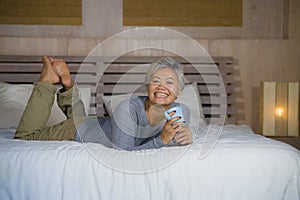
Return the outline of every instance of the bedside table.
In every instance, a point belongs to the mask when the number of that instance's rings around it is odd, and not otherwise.
[[[293,146],[299,150],[300,150],[300,137],[292,137],[276,136],[266,136],[269,138],[284,142],[291,145],[292,146]]]

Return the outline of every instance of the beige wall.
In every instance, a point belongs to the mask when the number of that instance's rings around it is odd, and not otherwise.
[[[242,87],[244,94],[243,99],[245,103],[245,109],[246,117],[244,123],[249,124],[257,133],[259,129],[259,87],[261,81],[300,81],[300,37],[300,12],[296,13],[296,8],[300,8],[300,0],[267,0],[263,1],[255,0],[244,0],[244,15],[243,27],[231,28],[198,28],[200,27],[173,28],[195,39],[208,51],[211,56],[234,56],[238,61],[238,67],[241,72]],[[0,55],[7,55],[11,54],[32,55],[87,55],[98,43],[111,36],[124,30],[128,30],[135,27],[122,27],[122,0],[116,0],[108,1],[102,0],[83,0],[83,26],[55,26],[13,25],[0,25]],[[134,42],[141,42],[148,39],[146,33],[139,38],[130,40]],[[166,38],[151,38],[157,42],[161,42]],[[193,55],[196,53],[189,51],[189,47],[186,47],[187,54]],[[128,43],[125,38],[122,44],[126,46]]]

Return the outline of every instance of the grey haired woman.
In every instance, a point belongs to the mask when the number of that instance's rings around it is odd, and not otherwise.
[[[133,96],[127,100],[121,102],[115,110],[112,117],[106,118],[96,118],[80,117],[80,121],[73,118],[73,113],[76,112],[76,117],[84,115],[83,105],[78,96],[78,91],[71,78],[70,73],[66,64],[63,60],[53,58],[43,57],[43,69],[41,73],[39,82],[35,83],[33,91],[22,117],[18,128],[15,135],[15,139],[38,140],[72,140],[84,142],[91,142],[100,143],[106,146],[120,149],[131,150],[136,150],[156,148],[172,145],[184,145],[192,143],[193,137],[191,131],[188,127],[189,121],[189,111],[186,105],[181,105],[175,101],[180,94],[184,87],[184,80],[182,66],[171,58],[162,58],[152,63],[145,79],[145,83],[147,86],[147,96]],[[50,114],[56,89],[54,84],[59,83],[64,87],[58,93],[58,104],[67,117],[67,120],[51,127],[45,127]],[[175,117],[168,120],[164,117],[165,110],[178,106],[182,107],[185,121],[178,122],[180,116]],[[174,114],[170,112],[170,116]]]

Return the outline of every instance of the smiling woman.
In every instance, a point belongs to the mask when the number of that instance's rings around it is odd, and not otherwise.
[[[73,140],[83,142],[89,142],[100,143],[106,146],[128,150],[135,150],[157,148],[172,145],[184,145],[192,143],[193,138],[192,133],[189,127],[189,120],[190,116],[188,107],[174,101],[181,92],[184,86],[183,71],[181,65],[170,58],[162,58],[152,64],[147,75],[145,80],[148,90],[148,96],[134,96],[121,102],[110,118],[88,118],[84,117],[83,106],[78,94],[76,86],[72,80],[67,64],[61,59],[43,57],[43,69],[41,73],[39,82],[35,83],[33,91],[22,117],[15,136],[16,139],[37,140]],[[51,127],[46,127],[46,123],[49,117],[56,89],[55,84],[60,82],[63,87],[58,93],[58,104],[67,117],[67,119],[59,124]],[[164,114],[169,108],[182,107],[184,121],[178,121],[180,116],[173,117],[169,120],[165,120]],[[174,115],[174,113],[170,113],[170,116]],[[36,120],[27,120],[30,118]]]
[[[125,101],[120,104],[114,114],[113,120],[116,125],[112,127],[118,129],[123,127],[123,130],[112,131],[112,142],[119,147],[127,149],[135,149],[158,148],[165,146],[177,144],[182,145],[190,144],[193,139],[192,133],[188,126],[189,124],[189,109],[185,106],[175,102],[184,87],[183,71],[181,65],[171,58],[160,58],[160,59],[152,63],[145,78],[145,83],[147,86],[147,90],[148,96],[131,97],[128,101]],[[181,118],[178,116],[166,121],[164,115],[165,111],[171,108],[182,106],[184,118],[188,120],[184,122],[176,122]]]

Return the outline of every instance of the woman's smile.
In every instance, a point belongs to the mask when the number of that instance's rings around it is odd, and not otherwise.
[[[159,98],[163,98],[169,96],[167,94],[159,92],[157,92],[153,94],[155,95],[155,96]]]

